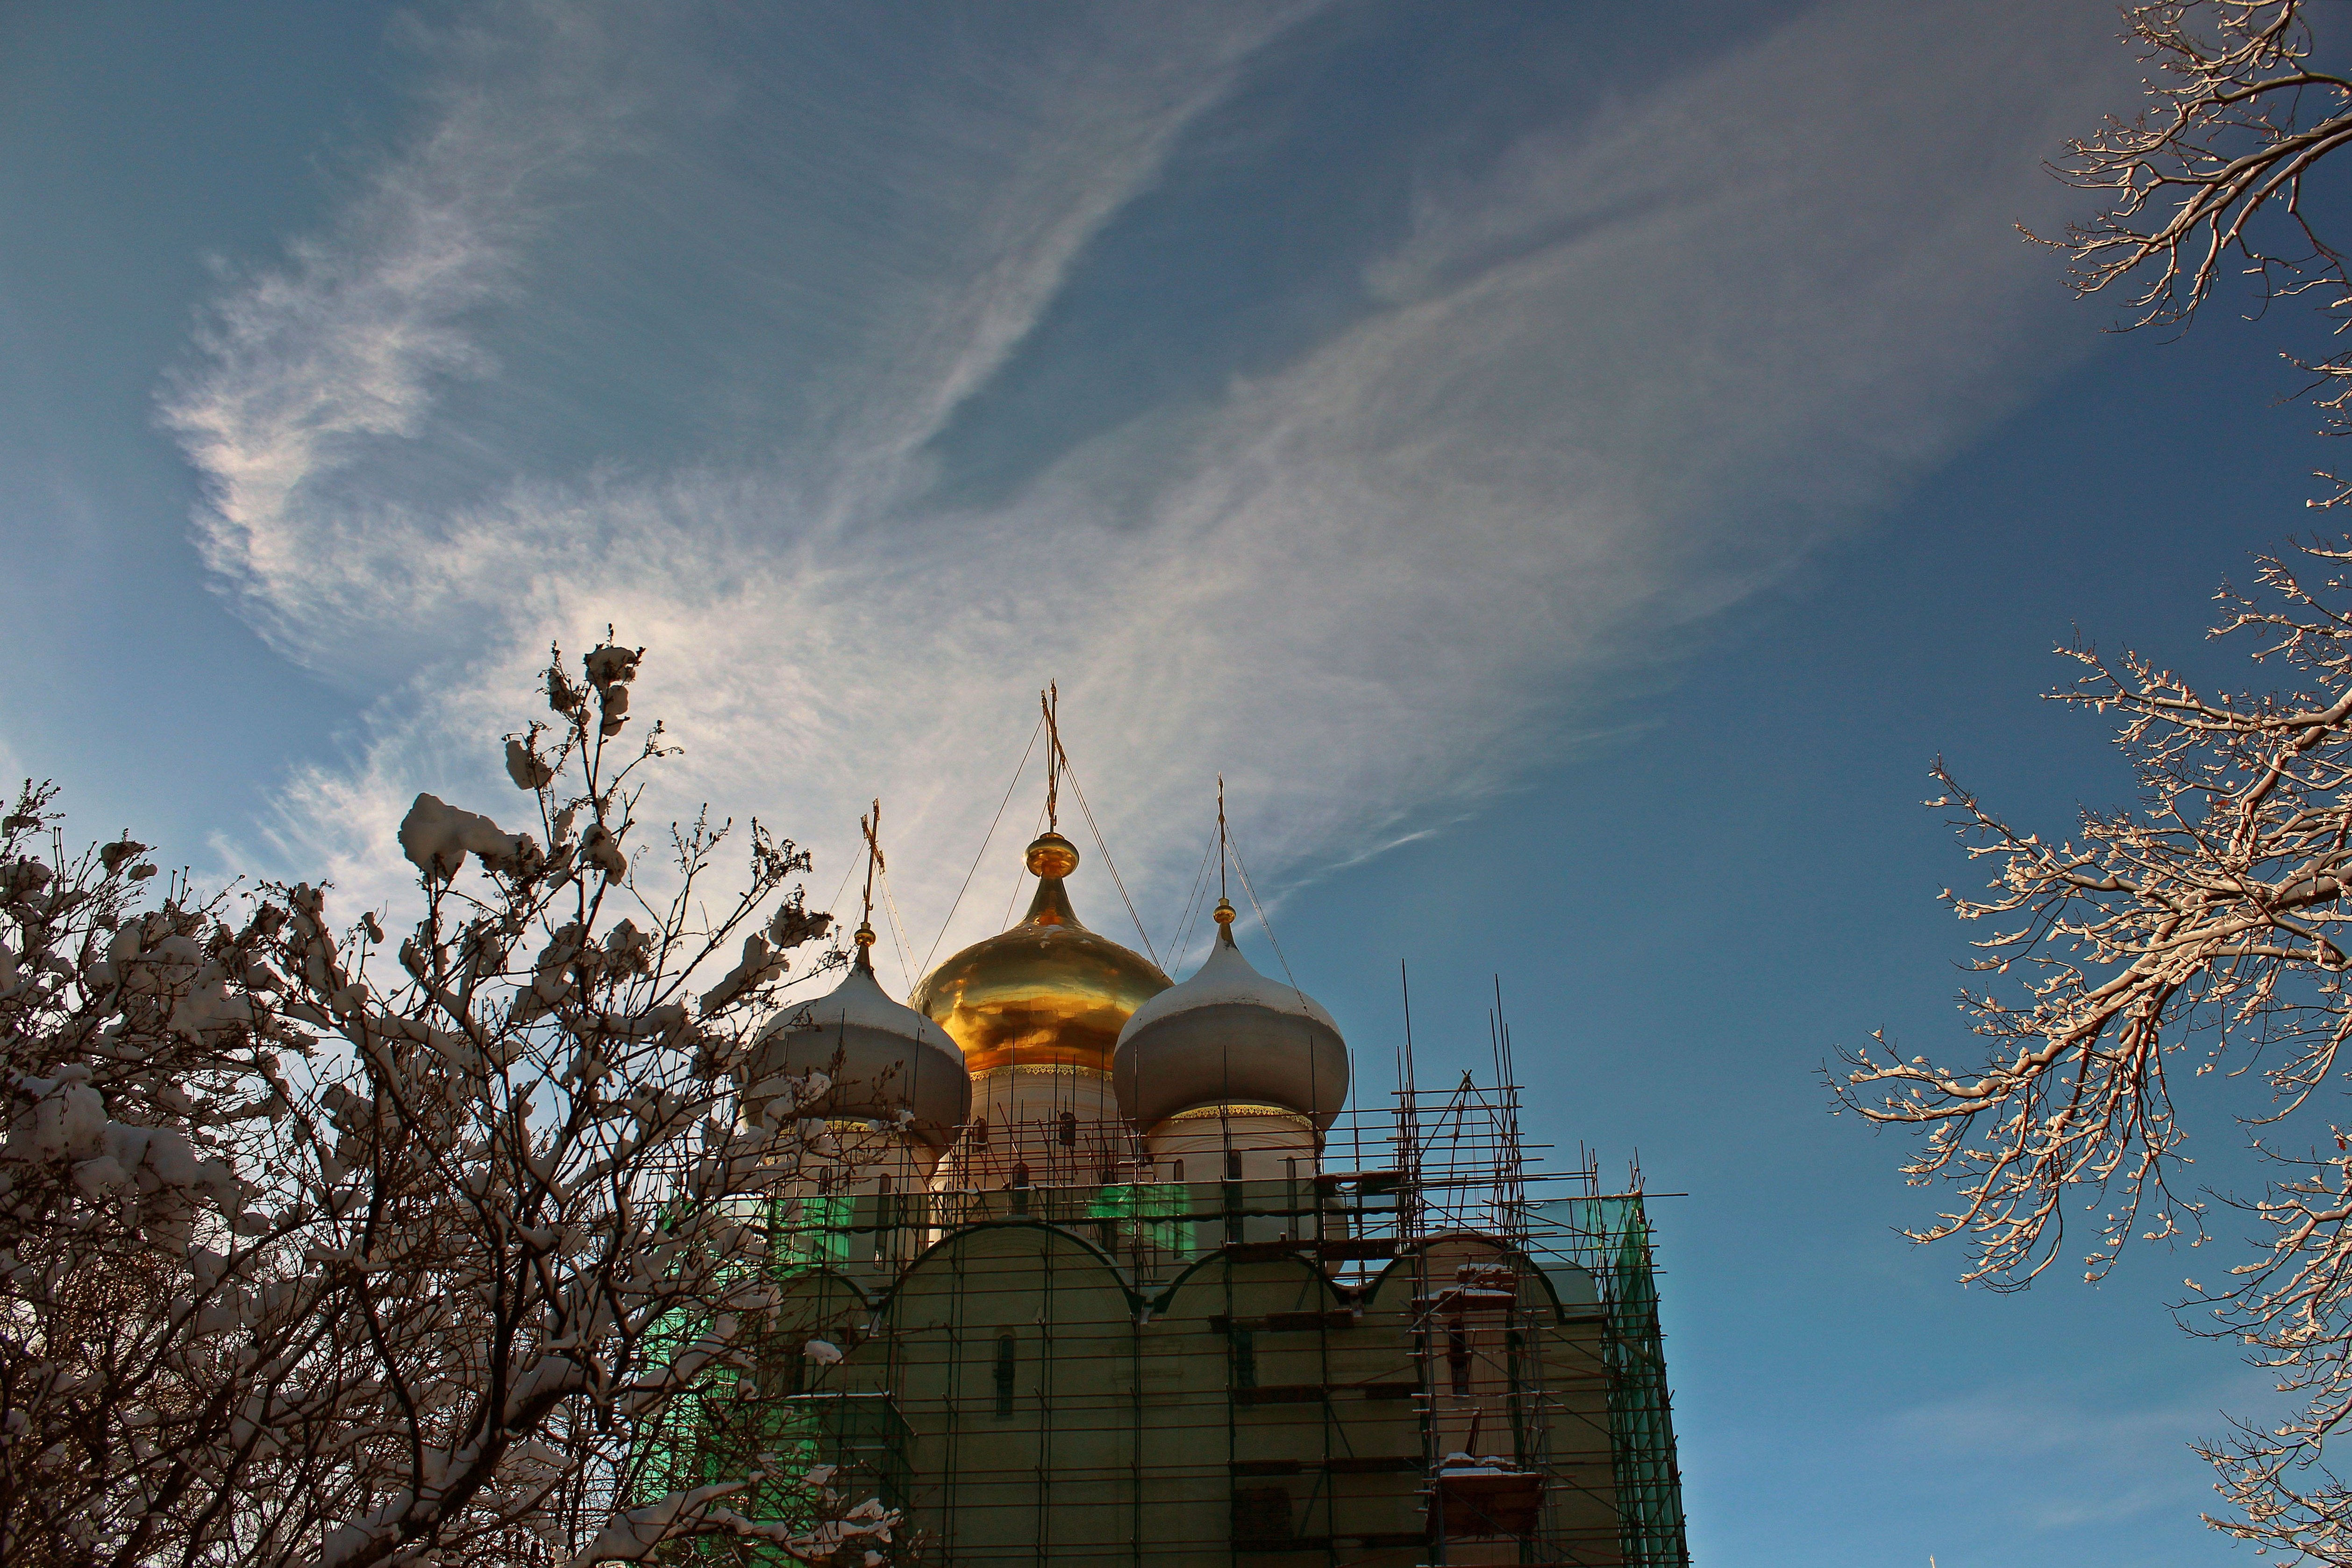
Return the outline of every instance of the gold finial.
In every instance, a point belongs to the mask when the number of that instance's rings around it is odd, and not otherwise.
[[[1079,852],[1070,841],[1056,833],[1050,831],[1033,841],[1026,850],[1024,859],[1028,871],[1041,878],[1063,879],[1071,874],[1079,863]]]
[[[1049,832],[1034,840],[1024,855],[1027,869],[1038,878],[1037,889],[1023,923],[1030,925],[1080,927],[1064,885],[1063,879],[1077,866],[1080,857],[1075,846],[1057,833]]]
[[[1025,867],[1040,882],[1024,924],[1079,926],[1061,881],[1077,867],[1080,858],[1076,846],[1057,832],[1059,778],[1068,763],[1058,731],[1058,682],[1051,682],[1039,695],[1047,746],[1047,831],[1033,841],[1024,853]]]

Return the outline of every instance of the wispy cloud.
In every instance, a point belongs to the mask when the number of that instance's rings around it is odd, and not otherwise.
[[[2214,1385],[2201,1397],[2187,1395],[2149,1403],[2101,1392],[2018,1386],[1996,1387],[1909,1410],[1889,1423],[1897,1440],[1936,1460],[1964,1461],[1974,1473],[2012,1468],[2016,1475],[1995,1490],[2017,1517],[2034,1528],[2057,1529],[2116,1522],[2160,1507],[2191,1510],[2212,1500],[2211,1473],[2186,1446],[2186,1435],[2221,1430],[2223,1405],[2242,1405],[2251,1392],[2242,1374]]]
[[[667,716],[689,750],[673,784],[845,848],[858,803],[883,794],[898,827],[899,893],[920,942],[944,912],[1026,733],[1034,688],[1061,678],[1074,754],[1150,912],[1192,869],[1214,771],[1230,778],[1244,843],[1267,871],[1361,854],[1510,779],[1628,664],[1653,661],[1949,451],[2067,355],[2048,346],[2055,283],[2006,226],[2055,203],[2034,160],[2112,91],[2095,27],[2020,60],[2003,39],[2050,26],[2038,6],[1963,32],[1920,9],[1838,4],[1643,94],[1523,125],[1501,155],[1422,178],[1406,226],[1363,268],[1360,299],[1301,353],[1058,447],[1007,496],[968,501],[941,483],[936,438],[1035,337],[1110,224],[1197,150],[1185,140],[1248,73],[1294,68],[1301,13],[1244,7],[1160,13],[1148,33],[1082,7],[974,70],[962,36],[918,40],[894,63],[918,88],[881,100],[846,65],[831,99],[760,121],[754,81],[689,151],[665,144],[664,90],[610,63],[635,56],[584,19],[558,37],[531,21],[528,90],[454,59],[436,121],[332,229],[230,291],[168,414],[214,490],[199,526],[215,565],[287,647],[315,662],[391,664],[359,763],[295,781],[278,848],[366,888],[384,882],[388,817],[415,787],[491,786],[490,749],[547,641],[612,622],[656,650],[637,708]],[[494,468],[451,405],[556,398],[554,368],[652,374],[596,348],[596,328],[550,324],[564,255],[609,220],[565,205],[626,161],[673,171],[689,210],[667,284],[722,300],[687,329],[743,337],[712,440],[614,459],[555,414],[514,437],[507,476],[461,487],[409,476]],[[805,135],[808,163],[742,173],[728,137]],[[792,394],[763,399],[761,354],[795,356]],[[992,923],[1003,889],[965,904],[961,936]],[[516,325],[531,369],[493,357]]]
[[[514,287],[520,252],[538,231],[551,195],[612,142],[628,115],[630,88],[606,38],[583,16],[550,8],[516,11],[508,27],[467,26],[420,40],[438,60],[423,107],[430,127],[404,154],[382,163],[327,234],[293,239],[284,266],[261,270],[226,291],[196,331],[202,367],[163,391],[160,413],[208,483],[195,532],[205,560],[255,620],[295,652],[312,648],[341,624],[407,612],[380,584],[431,525],[389,499],[333,492],[330,486],[370,440],[416,437],[447,377],[491,377],[499,367],[468,329],[468,317]]]

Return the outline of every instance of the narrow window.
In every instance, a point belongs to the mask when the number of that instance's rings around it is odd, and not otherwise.
[[[1469,1335],[1465,1330],[1456,1329],[1447,1331],[1447,1356],[1454,1394],[1457,1397],[1468,1397],[1471,1392],[1471,1374],[1472,1362]]]
[[[1257,1387],[1257,1370],[1255,1350],[1255,1335],[1252,1330],[1236,1328],[1230,1331],[1233,1387],[1245,1389]]]
[[[1528,1450],[1526,1425],[1528,1412],[1527,1392],[1523,1384],[1526,1363],[1526,1342],[1523,1331],[1514,1328],[1507,1331],[1506,1341],[1509,1384],[1507,1407],[1510,1419],[1515,1455],[1524,1455]]]
[[[987,1147],[990,1141],[990,1133],[988,1121],[984,1117],[973,1122],[971,1131],[971,1142],[977,1147]]]
[[[895,1244],[895,1232],[899,1221],[898,1204],[891,1173],[883,1173],[877,1177],[875,1210],[875,1227],[872,1234],[874,1263],[878,1267],[887,1262]]]
[[[1171,1170],[1171,1182],[1181,1184],[1185,1181],[1184,1161],[1179,1159],[1172,1162]]]
[[[1075,1147],[1077,1141],[1077,1120],[1073,1111],[1064,1110],[1057,1119],[1057,1135],[1059,1143],[1065,1147]]]
[[[1242,1179],[1243,1171],[1241,1152],[1236,1150],[1228,1150],[1225,1154],[1225,1180],[1235,1181]]]
[[[1016,1355],[1016,1339],[1012,1333],[998,1336],[994,1365],[994,1415],[999,1419],[1010,1418],[1013,1415]]]

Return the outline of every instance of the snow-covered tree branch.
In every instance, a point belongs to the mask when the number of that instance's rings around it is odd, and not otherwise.
[[[2352,329],[2352,273],[2315,217],[2329,205],[2312,180],[2323,163],[2352,142],[2352,77],[2330,63],[2343,60],[2340,43],[2315,38],[2309,0],[2165,0],[2123,6],[2126,33],[2148,68],[2148,107],[2129,120],[2111,116],[2097,133],[2071,142],[2053,172],[2105,205],[2050,241],[2072,255],[2078,293],[2119,297],[2124,328],[2186,325],[2234,273],[2251,285],[2255,309],[2287,299],[2315,307],[2324,337],[2311,352],[2287,353],[2326,413],[2329,434],[2352,434],[2352,351],[2330,345]],[[2335,489],[2319,505],[2352,500],[2352,484],[2323,474]]]
[[[2137,810],[2083,813],[2075,837],[2054,842],[2011,826],[1937,765],[1935,772],[1975,857],[1998,872],[1987,897],[1947,896],[1961,919],[1990,924],[1972,967],[1984,982],[1961,1000],[1990,1048],[1981,1061],[1948,1065],[1880,1047],[1853,1053],[1834,1082],[1843,1103],[1872,1121],[1916,1128],[1922,1142],[1902,1170],[1916,1184],[1946,1184],[1957,1202],[1915,1238],[1966,1237],[1975,1255],[1965,1278],[2005,1289],[2027,1282],[2062,1256],[2066,1204],[2091,1202],[2098,1219],[2083,1258],[2095,1278],[2132,1241],[2202,1236],[2203,1201],[2171,1185],[2186,1131],[2175,1097],[2248,1074],[2266,1089],[2259,1107],[2232,1109],[2210,1092],[2208,1107],[2249,1121],[2277,1173],[2268,1191],[2231,1202],[2254,1223],[2258,1249],[2190,1289],[2303,1405],[2294,1418],[2208,1449],[2239,1512],[2223,1529],[2325,1563],[2352,1563],[2352,1495],[2326,1468],[2326,1448],[2352,1412],[2352,1127],[2342,1100],[2352,1024],[2352,546],[2315,546],[2261,563],[2258,595],[2223,595],[2215,636],[2248,641],[2258,662],[2292,673],[2294,688],[2267,695],[2210,693],[2136,653],[2113,661],[2084,647],[2063,650],[2084,671],[2056,700],[2114,717],[2140,785]]]
[[[773,1295],[767,1257],[776,1203],[825,1130],[798,1112],[825,1084],[774,1085],[757,1122],[738,1118],[730,1069],[798,951],[824,936],[830,921],[801,901],[807,854],[751,822],[740,886],[713,900],[716,858],[738,834],[706,818],[671,828],[667,871],[641,881],[638,773],[666,754],[658,724],[641,743],[623,741],[639,652],[606,643],[572,676],[559,655],[546,672],[550,713],[505,742],[525,827],[420,795],[399,832],[422,886],[420,918],[395,936],[381,912],[338,909],[331,888],[269,886],[201,900],[179,879],[144,906],[152,868],[126,839],[68,859],[48,790],[29,788],[8,819],[0,874],[0,1012],[11,1120],[0,1168],[0,1267],[8,1280],[0,1358],[0,1551],[9,1563],[337,1564],[641,1561],[688,1537],[723,1532],[813,1561],[882,1562],[895,1520],[765,1456],[742,1456],[743,1473],[669,1490],[646,1437],[670,1406],[731,1369]],[[777,1518],[739,1506],[751,1488],[798,1498]]]
[[[2067,1205],[2088,1203],[2094,1233],[2080,1256],[2095,1279],[2132,1239],[2203,1241],[2209,1200],[2176,1187],[2188,1126],[2177,1098],[2197,1090],[2209,1112],[2245,1119],[2274,1177],[2242,1207],[2262,1245],[2223,1276],[2189,1286],[2221,1333],[2238,1335],[2301,1406],[2293,1418],[2205,1447],[2236,1510],[2214,1524],[2293,1559],[2352,1564],[2352,1492],[2329,1471],[2326,1449],[2352,1410],[2352,1135],[2338,1102],[2352,1015],[2345,1001],[2347,843],[2352,843],[2352,627],[2342,548],[2311,545],[2297,557],[2263,560],[2259,596],[2224,595],[2216,636],[2252,642],[2259,661],[2294,673],[2294,689],[2269,696],[2213,694],[2134,654],[2112,663],[2086,647],[2066,649],[2084,672],[2058,700],[2115,716],[2142,789],[2137,810],[2084,813],[2076,838],[2056,842],[2011,827],[1937,764],[1935,773],[1975,856],[1998,868],[1990,897],[1948,897],[1961,918],[1990,923],[1964,1005],[1990,1049],[1981,1062],[1949,1066],[1878,1047],[1854,1054],[1833,1081],[1843,1102],[1874,1121],[1915,1127],[1922,1137],[1904,1172],[1915,1184],[1944,1184],[1956,1201],[1916,1238],[1965,1237],[1974,1255],[1965,1277],[2003,1289],[2025,1285],[2063,1255]],[[2320,222],[2331,200],[2315,175],[2352,138],[2352,76],[2310,0],[2164,0],[2122,6],[2125,32],[2148,70],[2144,108],[2071,143],[2052,172],[2102,204],[2050,242],[2071,255],[2077,294],[2120,300],[2119,328],[2186,327],[2237,278],[2257,313],[2284,300],[2314,308],[2316,339],[2286,351],[2335,434],[2352,433],[2352,269]],[[2236,1079],[2266,1089],[2262,1104],[2221,1108],[2216,1090]],[[2324,507],[2352,500],[2352,482],[2325,474]]]

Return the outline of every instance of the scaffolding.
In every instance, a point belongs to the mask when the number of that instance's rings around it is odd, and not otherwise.
[[[880,1180],[795,1193],[769,1205],[780,1302],[762,1327],[750,1368],[723,1373],[646,1433],[646,1484],[664,1489],[717,1480],[751,1453],[837,1468],[836,1488],[905,1510],[907,1559],[940,1563],[1355,1565],[1543,1563],[1682,1568],[1687,1561],[1650,1226],[1639,1174],[1609,1191],[1590,1155],[1562,1173],[1529,1171],[1511,1083],[1419,1090],[1409,1076],[1389,1110],[1342,1117],[1315,1158],[1287,1161],[1283,1176],[1243,1179],[1073,1150],[1056,1119],[992,1134],[1044,1152],[1018,1185],[935,1192]],[[754,1517],[792,1519],[809,1507],[805,1488],[750,1497]],[[680,1549],[680,1560],[762,1561],[756,1542]],[[815,1365],[803,1348],[821,1337],[845,1352],[838,1364]]]

